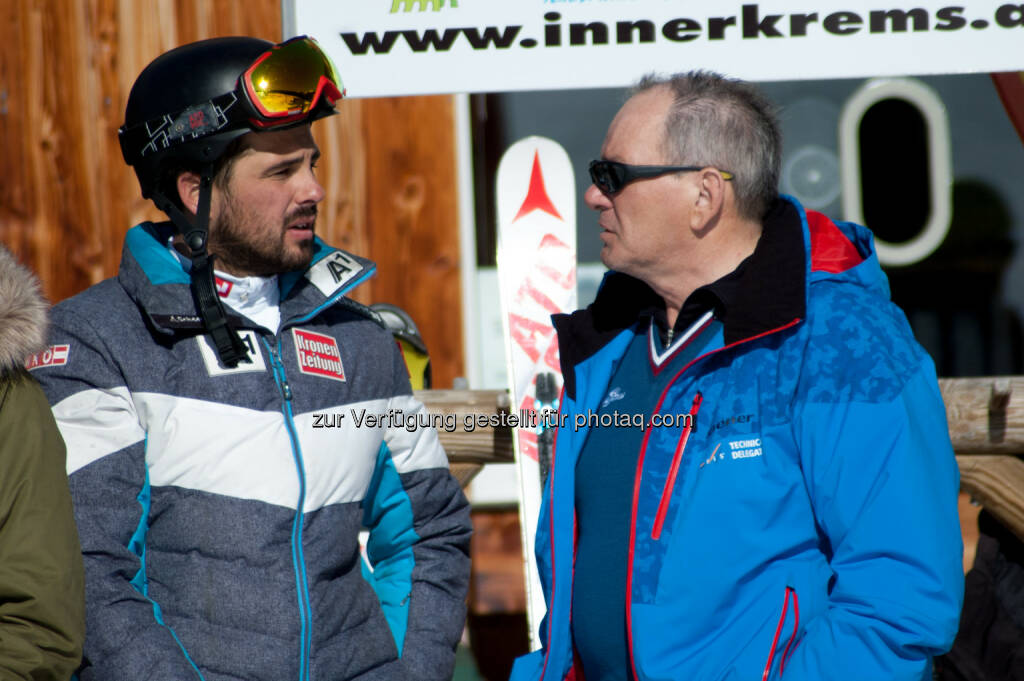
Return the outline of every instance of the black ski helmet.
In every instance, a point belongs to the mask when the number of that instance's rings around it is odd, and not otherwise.
[[[175,48],[154,59],[140,74],[131,88],[125,112],[125,123],[118,132],[124,159],[136,172],[144,198],[154,198],[162,209],[156,195],[168,171],[216,162],[235,139],[247,133],[265,128],[245,115],[247,102],[239,94],[239,77],[262,55],[275,48],[273,42],[251,37],[223,37],[198,41]],[[291,124],[304,124],[337,112],[327,98],[322,98],[310,112]]]

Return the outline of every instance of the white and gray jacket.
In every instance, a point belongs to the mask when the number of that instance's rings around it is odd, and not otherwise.
[[[177,681],[200,678],[210,681],[340,681],[352,679],[449,679],[463,625],[470,527],[467,503],[452,475],[434,429],[404,429],[402,417],[425,409],[412,395],[403,361],[388,331],[344,294],[374,273],[373,263],[318,243],[310,269],[279,276],[281,325],[276,334],[228,311],[249,350],[250,362],[223,368],[195,312],[187,274],[166,247],[169,227],[145,222],[128,232],[119,274],[54,307],[50,347],[32,372],[43,384],[68,447],[68,468],[87,576],[87,632],[81,681]],[[357,534],[368,528],[367,556],[372,570],[361,560]],[[392,415],[373,427],[356,416]]]

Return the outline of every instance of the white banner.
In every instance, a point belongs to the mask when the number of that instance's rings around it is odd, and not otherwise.
[[[282,0],[286,35],[307,34],[317,38],[335,61],[352,97],[628,86],[650,71],[664,74],[701,67],[757,81],[1024,70],[1024,4],[988,0],[894,0],[831,0],[827,3],[796,0],[730,1],[660,0]]]

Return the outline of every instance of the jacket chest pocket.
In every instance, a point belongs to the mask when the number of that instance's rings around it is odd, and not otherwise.
[[[702,393],[698,391],[695,395],[689,413],[685,415],[681,432],[678,439],[660,497],[651,531],[651,538],[655,541],[659,541],[675,485],[690,436],[694,429],[703,399]],[[655,414],[652,419],[656,418],[663,415]],[[652,421],[652,427],[656,426]]]

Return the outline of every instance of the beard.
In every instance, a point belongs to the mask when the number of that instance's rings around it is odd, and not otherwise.
[[[312,227],[315,231],[316,206],[298,209],[287,215],[281,224],[274,226],[266,217],[248,212],[227,193],[222,211],[211,225],[209,235],[209,249],[216,257],[220,269],[238,276],[270,276],[307,267],[312,259],[314,251],[314,238],[288,244],[286,240],[287,226],[302,218],[312,218]]]

